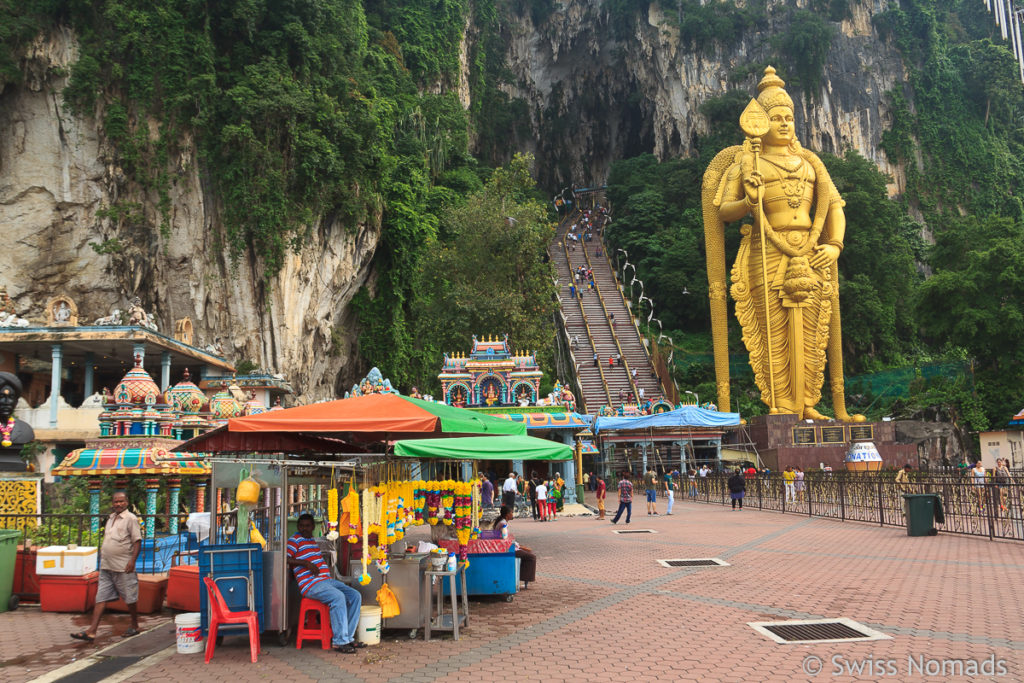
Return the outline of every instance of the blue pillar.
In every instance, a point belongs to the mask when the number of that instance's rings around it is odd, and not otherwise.
[[[84,384],[84,396],[87,397],[91,396],[94,392],[94,364],[95,360],[93,352],[86,352],[84,361],[85,365]]]
[[[179,502],[181,486],[181,480],[175,478],[168,480],[169,494],[169,508],[170,517],[168,525],[169,532],[172,536],[178,533],[179,520],[178,516]]]
[[[90,529],[93,534],[98,533],[100,528],[100,493],[102,485],[101,479],[97,478],[89,478],[89,501]]]
[[[472,476],[472,463],[468,462],[462,462],[461,465],[461,477],[462,481],[470,481]]]
[[[170,380],[171,358],[169,351],[164,351],[161,356],[161,391],[166,392],[170,386]]]
[[[61,392],[62,368],[62,344],[52,344],[52,363],[51,380],[50,403],[50,428],[56,429],[58,420],[58,405]]]
[[[516,472],[517,474],[522,475],[526,478],[526,474],[523,469],[524,460],[513,460],[512,463],[513,463],[512,470]]]
[[[146,479],[146,517],[144,533],[145,537],[150,538],[154,537],[155,527],[155,515],[158,513],[157,508],[157,495],[160,479]]]

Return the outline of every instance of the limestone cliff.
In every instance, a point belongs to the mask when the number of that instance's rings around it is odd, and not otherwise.
[[[653,151],[660,159],[691,154],[696,135],[707,131],[708,122],[698,109],[704,101],[734,88],[756,95],[757,73],[732,83],[730,76],[743,67],[772,60],[771,35],[780,29],[782,2],[769,2],[767,28],[744,35],[733,47],[697,50],[681,45],[678,31],[654,2],[619,39],[601,0],[566,0],[538,27],[525,15],[507,26],[508,61],[516,79],[507,92],[528,102],[535,139],[524,143],[537,157],[548,184],[557,188],[572,182],[602,181],[612,160]],[[885,9],[885,3],[874,1],[852,4],[850,18],[839,23],[824,71],[823,84],[812,107],[797,87],[789,89],[797,103],[797,128],[801,141],[812,150],[841,154],[852,147],[895,178],[891,192],[901,192],[905,182],[901,169],[891,164],[877,146],[889,120],[885,94],[904,82],[903,66],[896,48],[880,39],[872,26],[872,17]],[[776,64],[783,76],[791,65]]]
[[[60,97],[76,54],[75,35],[58,28],[30,47],[23,60],[24,82],[0,89],[0,219],[8,245],[0,265],[0,284],[6,285],[21,315],[40,320],[44,302],[58,291],[75,297],[83,321],[105,316],[137,295],[167,333],[177,318],[192,317],[200,346],[220,341],[228,357],[288,375],[304,401],[325,398],[358,379],[357,334],[349,303],[356,290],[374,279],[374,258],[380,238],[380,216],[354,226],[320,216],[300,253],[290,255],[281,271],[266,283],[259,259],[250,252],[233,264],[226,253],[218,196],[206,178],[194,144],[187,137],[178,141],[179,153],[167,169],[172,179],[167,234],[160,234],[160,197],[128,177],[101,131],[102,109],[89,116],[74,115]],[[513,77],[507,93],[527,102],[533,137],[511,141],[506,152],[533,151],[541,183],[546,189],[603,180],[612,160],[651,151],[664,158],[692,153],[695,137],[709,127],[699,110],[701,103],[732,88],[755,92],[755,74],[732,84],[729,79],[738,67],[768,60],[772,26],[739,39],[732,47],[701,51],[684,47],[655,4],[622,32],[614,32],[600,0],[566,0],[537,26],[526,13],[502,25],[506,60]],[[894,192],[902,189],[903,175],[877,148],[888,118],[884,94],[901,83],[904,75],[898,53],[875,34],[870,19],[882,6],[875,0],[855,6],[834,40],[815,107],[809,108],[798,90],[798,132],[811,149],[838,152],[852,146],[895,177]],[[463,107],[470,108],[469,66],[480,29],[468,21],[459,52],[463,62],[457,85]],[[115,205],[132,209],[113,218],[108,210]]]
[[[159,235],[158,197],[126,179],[96,122],[103,117],[76,117],[65,106],[61,97],[69,67],[75,58],[75,38],[68,30],[58,30],[33,45],[23,61],[27,79],[19,86],[8,85],[0,94],[0,221],[7,246],[0,262],[0,283],[5,284],[21,315],[42,323],[44,302],[57,291],[75,298],[83,324],[107,315],[136,294],[158,321],[160,331],[170,335],[175,320],[189,315],[195,325],[197,346],[219,341],[231,361],[251,360],[262,368],[287,375],[303,401],[335,397],[335,389],[354,382],[354,324],[346,304],[372,274],[372,261],[380,235],[379,220],[353,227],[326,220],[317,225],[300,253],[290,254],[281,272],[265,284],[258,259],[250,255],[233,265],[225,251],[216,198],[206,183],[192,143],[183,139],[179,157],[173,161],[169,235]],[[138,207],[135,215],[114,219],[104,214],[115,202]]]

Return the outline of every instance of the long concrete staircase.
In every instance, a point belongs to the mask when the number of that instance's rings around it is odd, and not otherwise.
[[[580,217],[577,212],[560,222],[550,253],[558,274],[559,297],[565,330],[575,357],[582,396],[582,409],[595,415],[605,406],[616,408],[631,396],[639,396],[638,388],[643,388],[644,399],[656,400],[663,395],[661,385],[616,281],[612,265],[603,247],[602,230],[595,229],[592,241],[573,243],[566,239],[570,226]],[[588,290],[585,279],[580,281],[581,289],[574,299],[569,286],[576,284],[573,271],[581,265],[593,269],[595,290]],[[609,365],[609,357],[621,356],[621,361]],[[636,368],[635,381],[631,373]]]

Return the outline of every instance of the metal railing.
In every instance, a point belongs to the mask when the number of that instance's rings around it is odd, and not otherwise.
[[[874,523],[883,526],[906,526],[903,494],[934,493],[940,496],[945,519],[942,531],[997,539],[1024,540],[1024,477],[1011,477],[1010,481],[998,483],[991,479],[979,485],[964,476],[923,473],[912,475],[910,484],[895,483],[894,473],[827,473],[809,472],[788,492],[780,472],[746,479],[744,507],[847,521]],[[694,480],[697,493],[693,495],[690,479],[681,481],[678,495],[682,500],[729,505],[731,501],[725,475],[716,474]]]

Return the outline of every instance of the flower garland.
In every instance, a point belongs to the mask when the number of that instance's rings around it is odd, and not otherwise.
[[[12,446],[12,441],[11,436],[16,423],[15,417],[10,416],[6,424],[0,427],[0,435],[2,435],[2,446],[6,448]]]
[[[371,580],[367,570],[367,566],[368,558],[366,550],[368,547],[369,523],[362,524],[362,541],[361,566],[362,572],[359,578],[360,585],[368,585]],[[369,510],[373,496],[373,494],[368,488],[364,488],[362,497],[363,509],[363,520],[368,521],[370,519]]]
[[[354,478],[350,482],[349,491],[342,502],[342,510],[349,514],[348,523],[348,534],[347,539],[350,544],[358,543],[361,526],[360,521],[360,498]]]
[[[339,515],[339,508],[338,491],[334,487],[332,481],[332,486],[328,491],[327,518],[329,531],[326,537],[331,541],[335,541],[339,536],[338,530],[339,522],[338,513]]]

